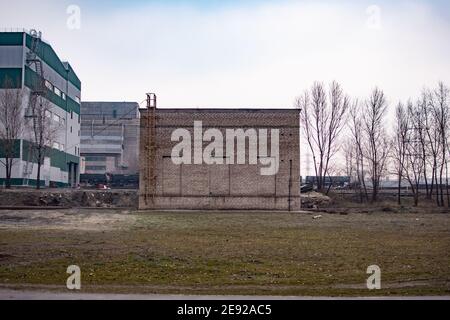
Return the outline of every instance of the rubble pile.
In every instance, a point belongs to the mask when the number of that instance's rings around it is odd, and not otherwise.
[[[7,207],[66,207],[80,207],[113,208],[136,207],[138,202],[138,190],[63,190],[59,191],[53,190],[46,190],[17,189],[13,190],[0,190],[0,206]]]

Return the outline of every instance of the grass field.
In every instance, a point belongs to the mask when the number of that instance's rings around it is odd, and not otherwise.
[[[65,290],[67,266],[74,264],[80,266],[82,274],[82,290],[86,292],[122,292],[145,293],[297,295],[437,295],[450,294],[450,214],[406,213],[373,213],[325,214],[317,220],[309,213],[169,213],[165,212],[145,213],[97,210],[61,210],[57,211],[0,211],[0,287],[16,288],[38,288],[50,290]],[[366,289],[367,267],[374,264],[381,267],[382,290],[370,290]]]

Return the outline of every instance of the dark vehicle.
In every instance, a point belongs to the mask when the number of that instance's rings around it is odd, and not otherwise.
[[[300,189],[301,193],[305,193],[313,191],[313,185],[311,184],[303,184],[305,185],[301,185]]]

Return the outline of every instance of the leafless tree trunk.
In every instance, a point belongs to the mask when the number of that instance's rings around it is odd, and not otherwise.
[[[431,106],[437,133],[436,136],[437,140],[436,140],[439,147],[439,153],[437,153],[438,162],[437,169],[438,177],[437,175],[439,185],[437,188],[437,202],[439,206],[444,206],[444,171],[447,163],[448,143],[447,141],[448,137],[450,112],[449,107],[450,93],[450,89],[441,82],[439,82],[437,88],[432,93],[430,99],[430,106]]]
[[[370,97],[365,103],[363,117],[363,130],[365,137],[364,155],[368,162],[368,168],[372,184],[372,192],[371,201],[373,202],[377,201],[381,178],[385,170],[388,155],[390,148],[390,143],[388,140],[384,125],[384,117],[386,112],[387,106],[384,94],[382,90],[375,88]]]
[[[21,137],[23,130],[23,117],[22,110],[23,96],[22,89],[18,89],[14,88],[13,83],[11,79],[5,78],[3,86],[4,89],[0,90],[0,148],[3,152],[5,162],[1,161],[6,170],[5,188],[11,188],[11,180],[12,170],[15,159],[15,147],[17,140]]]
[[[449,161],[447,157],[446,166],[446,184],[447,202],[447,206],[450,207],[450,192],[449,188],[448,169],[448,165]],[[450,117],[449,117],[447,126],[448,130],[447,141],[446,145],[446,149],[449,153],[450,151],[450,122]]]
[[[446,187],[447,203],[447,207],[450,207],[450,192],[449,188],[448,173],[448,161],[446,161],[445,169],[446,175]],[[449,146],[447,144],[447,150]]]
[[[344,154],[345,158],[345,175],[349,177],[350,177],[350,183],[354,180],[355,174],[355,167],[354,169],[355,161],[355,148],[352,139],[347,139],[344,144],[343,147]]]
[[[301,121],[306,139],[313,156],[314,166],[316,177],[317,188],[320,192],[324,190],[325,180],[328,174],[330,162],[338,150],[338,137],[343,127],[349,105],[349,98],[344,93],[340,85],[336,82],[330,83],[329,93],[327,94],[323,84],[316,82],[311,89],[304,92],[304,94],[297,99],[296,104],[297,108],[301,109]]]
[[[355,101],[352,105],[350,112],[350,130],[352,137],[352,141],[355,147],[355,153],[356,173],[359,191],[360,199],[361,203],[364,200],[368,201],[368,194],[366,185],[365,180],[365,167],[363,147],[363,127],[361,111],[358,101]]]
[[[33,144],[33,155],[37,165],[36,188],[40,190],[41,174],[41,169],[45,158],[50,151],[57,135],[58,130],[60,130],[60,123],[56,123],[50,116],[51,108],[51,103],[44,96],[36,95],[31,95],[30,98],[29,108],[27,116],[30,120],[28,123],[31,132]]]
[[[410,101],[408,104],[407,116],[410,120],[410,124],[407,128],[406,146],[406,150],[404,166],[404,171],[413,193],[414,201],[414,205],[417,206],[419,202],[419,198],[420,192],[419,188],[422,175],[424,171],[423,167],[425,162],[422,154],[420,150],[421,140],[420,135],[421,126],[420,122],[422,121],[420,111],[420,102],[415,107]]]
[[[416,110],[416,128],[419,141],[420,150],[423,163],[422,165],[423,169],[423,177],[425,184],[426,191],[426,195],[427,199],[431,199],[432,195],[432,189],[428,182],[428,166],[429,160],[428,143],[429,145],[427,130],[427,119],[428,115],[427,108],[427,99],[426,92],[423,92],[421,98],[417,101]]]
[[[431,180],[429,190],[427,196],[428,199],[432,199],[433,193],[436,188],[436,193],[439,193],[437,175],[439,154],[440,154],[439,134],[434,114],[433,99],[433,94],[428,90],[424,90],[422,96],[424,101],[421,108],[420,113],[422,117],[424,133],[424,138],[426,145],[426,165],[431,165]],[[436,201],[439,206],[439,198],[438,195]]]
[[[364,141],[362,116],[360,106],[357,100],[352,104],[352,106],[350,109],[350,120],[349,125],[352,138],[352,143],[354,144],[355,150],[356,175],[358,183],[360,202],[369,201],[369,196],[367,191],[366,180],[366,165],[364,159],[364,154],[363,147]]]
[[[409,122],[409,118],[407,112],[404,107],[403,104],[399,103],[396,109],[395,118],[396,122],[395,127],[395,134],[393,144],[393,154],[395,161],[396,170],[398,179],[397,201],[400,206],[401,203],[401,182],[402,182],[405,163],[405,159],[407,146],[407,141]]]

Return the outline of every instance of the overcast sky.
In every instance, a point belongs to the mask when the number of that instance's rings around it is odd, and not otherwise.
[[[326,82],[337,80],[350,95],[364,98],[375,85],[384,89],[390,103],[395,104],[398,100],[417,96],[424,85],[433,85],[440,79],[450,85],[450,6],[447,1],[333,1],[98,1],[11,1],[1,0],[0,26],[32,28],[39,29],[61,58],[69,61],[82,81],[82,100],[127,101],[143,101],[147,92],[157,92],[160,107],[292,107],[295,97],[317,80]],[[66,10],[72,4],[78,6],[81,12],[80,29]]]

